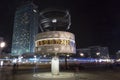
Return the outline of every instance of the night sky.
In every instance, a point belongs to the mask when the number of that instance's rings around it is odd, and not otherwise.
[[[69,31],[75,34],[76,38],[76,44],[77,48],[86,48],[90,46],[105,46],[109,48],[110,54],[115,54],[116,51],[119,50],[120,46],[120,7],[120,2],[116,0],[94,0],[33,0],[34,3],[39,6],[39,9],[40,11],[46,8],[57,8],[68,9],[71,15],[71,28]],[[21,2],[22,1],[28,1],[26,0],[0,0],[0,36],[4,38],[4,39],[7,43],[7,45],[5,49],[5,51],[10,52],[12,40],[12,33],[13,29],[14,17],[15,11],[17,7]]]

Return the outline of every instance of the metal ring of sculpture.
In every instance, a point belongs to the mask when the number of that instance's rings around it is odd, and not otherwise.
[[[40,26],[43,32],[44,31],[49,31],[47,30],[52,31],[56,30],[57,31],[66,30],[70,28],[71,22],[70,15],[68,11],[67,10],[53,9],[47,9],[42,11],[41,10],[40,17]]]

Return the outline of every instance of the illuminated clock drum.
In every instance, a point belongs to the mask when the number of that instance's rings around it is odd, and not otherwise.
[[[49,32],[44,32],[37,34],[35,41],[35,50],[37,53],[44,54],[56,54],[54,53],[61,54],[65,54],[76,53],[75,38],[74,34],[69,32],[63,31],[47,31]]]

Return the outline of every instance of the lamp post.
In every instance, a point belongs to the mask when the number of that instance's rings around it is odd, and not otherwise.
[[[5,47],[6,43],[2,41],[1,43],[0,41],[0,54],[1,54],[4,47]]]
[[[84,53],[80,53],[80,57],[84,57]]]
[[[2,41],[0,43],[0,59],[1,57],[2,54],[1,54],[4,47],[5,47],[6,43]],[[3,65],[3,61],[0,61],[1,68]]]
[[[100,58],[100,52],[97,52],[96,54],[97,58]]]

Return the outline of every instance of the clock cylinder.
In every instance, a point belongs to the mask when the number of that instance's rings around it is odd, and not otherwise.
[[[39,33],[36,37],[35,44],[35,48],[36,50],[35,51],[40,54],[56,54],[54,53],[61,54],[65,54],[76,53],[75,38],[74,34],[69,32],[63,31],[49,31],[47,32]]]

